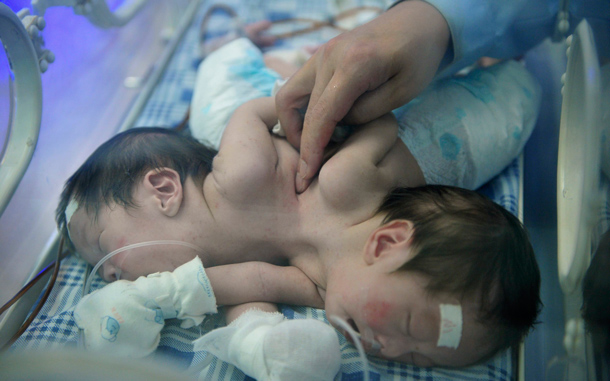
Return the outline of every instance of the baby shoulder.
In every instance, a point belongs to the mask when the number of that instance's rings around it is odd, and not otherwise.
[[[349,163],[349,157],[346,155],[340,158],[334,156],[324,164],[321,169],[318,178],[318,184],[320,195],[326,207],[331,208],[335,210],[355,213],[361,210],[370,210],[372,205],[376,206],[387,191],[384,186],[380,186],[376,174],[376,167],[368,163]]]
[[[214,159],[212,173],[216,186],[223,196],[234,202],[248,202],[255,198],[260,194],[265,194],[272,183],[275,175],[275,163],[267,157],[263,155],[259,155],[255,152],[251,152],[240,155],[236,152],[228,150],[220,152]]]

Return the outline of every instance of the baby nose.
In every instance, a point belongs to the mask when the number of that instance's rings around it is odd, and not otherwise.
[[[109,262],[111,261],[107,261],[101,265],[100,274],[103,279],[107,282],[112,282],[117,280],[117,271],[115,267]]]
[[[391,337],[384,336],[380,336],[377,338],[381,346],[381,353],[384,357],[389,358],[396,358],[412,350],[411,345],[403,340]]]

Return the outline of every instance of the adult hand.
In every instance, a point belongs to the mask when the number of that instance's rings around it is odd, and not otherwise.
[[[432,5],[416,0],[400,3],[370,22],[338,36],[319,48],[312,58],[285,84],[276,96],[276,105],[280,122],[286,132],[288,141],[301,151],[296,181],[297,192],[303,192],[317,173],[321,165],[324,149],[328,143],[336,125],[341,120],[353,124],[361,124],[372,120],[408,102],[420,93],[432,80],[449,45],[450,34],[446,21]],[[304,122],[298,111],[307,106]]]

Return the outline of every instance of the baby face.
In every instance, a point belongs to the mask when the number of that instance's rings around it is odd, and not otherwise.
[[[78,208],[71,217],[68,226],[71,240],[80,256],[91,265],[97,264],[103,257],[117,249],[137,243],[159,240],[180,240],[181,236],[172,231],[171,227],[164,226],[153,218],[148,218],[148,212],[145,208],[127,209],[114,205],[102,207],[96,219],[93,213],[87,213],[84,207]],[[184,246],[163,244],[159,245],[147,246],[126,250],[115,255],[105,262],[100,268],[100,274],[104,280],[109,282],[119,279],[134,280],[141,276],[161,271],[170,271],[194,258],[197,254],[196,250]]]
[[[379,357],[423,367],[437,366],[460,367],[474,364],[490,352],[489,330],[475,321],[476,304],[461,302],[449,295],[430,295],[425,290],[425,277],[415,274],[403,272],[384,273],[368,268],[361,274],[354,274],[334,284],[332,288],[330,281],[326,296],[326,308],[327,316],[337,316],[346,321],[362,335],[365,350]],[[371,351],[371,345],[367,343],[366,339],[375,341],[381,345],[379,352]],[[456,311],[460,305],[461,332],[447,330],[459,325]],[[451,306],[448,312],[447,305]]]

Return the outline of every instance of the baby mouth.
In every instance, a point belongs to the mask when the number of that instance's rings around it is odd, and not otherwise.
[[[350,318],[347,322],[353,331],[354,335],[348,334],[348,332],[344,332],[344,335],[348,341],[355,345],[354,340],[356,338],[361,342],[364,349],[366,353],[374,356],[379,354],[381,348],[381,344],[374,339],[374,334],[370,328],[366,327],[365,328],[362,334],[354,320]]]
[[[360,331],[354,320],[350,318],[350,319],[347,320],[348,324],[353,328],[355,332],[359,334],[360,332]]]

